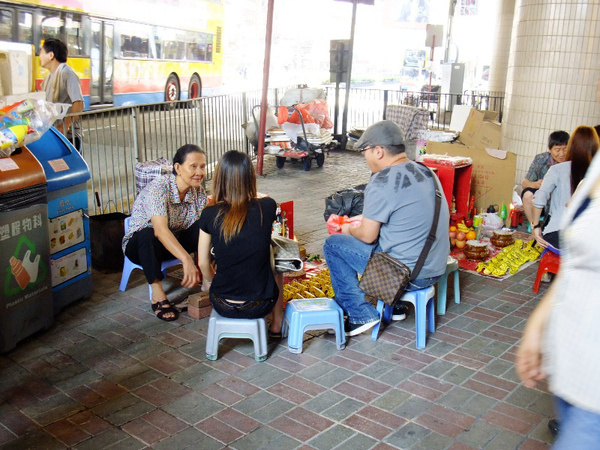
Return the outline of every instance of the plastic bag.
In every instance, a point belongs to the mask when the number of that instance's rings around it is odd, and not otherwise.
[[[290,114],[289,108],[284,106],[279,106],[278,111],[278,124],[280,125],[286,122],[297,124],[301,124],[300,116],[297,111],[299,111],[305,124],[311,123],[315,123],[314,119],[308,111],[301,105],[297,105],[295,110],[294,108]]]
[[[341,226],[346,223],[356,226],[360,226],[361,222],[360,220],[352,220],[347,216],[339,216],[335,214],[331,214],[327,220],[327,226],[328,234],[332,234],[341,233]]]
[[[328,107],[327,102],[322,99],[317,99],[305,104],[301,104],[297,105],[297,108],[306,110],[312,117],[317,124],[323,128],[330,129],[334,126],[329,116]]]
[[[350,217],[362,214],[364,203],[364,190],[365,184],[354,188],[339,191],[326,198],[325,203],[325,208],[324,217],[326,222],[331,214],[335,214],[339,216],[343,216],[345,215]]]
[[[10,156],[17,148],[31,143],[37,140],[53,125],[55,121],[64,118],[70,105],[50,103],[40,99],[36,100],[32,99],[28,99],[13,104],[0,109],[0,156]]]

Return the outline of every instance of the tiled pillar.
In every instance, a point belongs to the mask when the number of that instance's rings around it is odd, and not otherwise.
[[[600,123],[600,103],[596,96],[597,83],[600,77],[600,0],[516,0],[506,84],[505,111],[502,127],[502,147],[518,154],[516,182],[521,182],[533,157],[546,149],[549,132],[560,129],[571,132],[579,125],[584,124],[593,126]]]
[[[504,93],[505,91],[512,29],[514,16],[515,0],[501,0],[497,15],[497,24],[495,50],[493,54],[493,59],[490,68],[488,90],[491,92],[497,92]]]

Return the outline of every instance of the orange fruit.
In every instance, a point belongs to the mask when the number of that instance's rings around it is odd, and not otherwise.
[[[468,231],[470,232],[466,233],[466,239],[469,240],[475,240],[477,236],[477,235],[475,231]]]
[[[457,231],[457,227],[455,226],[450,226],[449,228],[449,232],[450,231],[456,232]]]

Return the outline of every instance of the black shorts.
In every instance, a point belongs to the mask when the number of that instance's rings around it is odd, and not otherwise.
[[[251,319],[262,318],[268,315],[273,310],[278,299],[278,296],[272,299],[256,300],[252,300],[239,304],[230,302],[217,296],[210,292],[209,295],[210,301],[213,308],[220,315],[224,317],[230,318]]]
[[[524,194],[527,192],[531,192],[532,194],[536,194],[535,193],[538,189],[533,188],[529,187],[524,189],[523,189],[521,194],[521,198],[523,198]]]

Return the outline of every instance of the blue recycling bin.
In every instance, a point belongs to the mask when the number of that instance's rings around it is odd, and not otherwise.
[[[92,293],[90,231],[89,227],[87,182],[90,178],[90,173],[86,162],[72,145],[62,134],[52,127],[37,141],[27,146],[42,165],[46,174],[48,195],[48,235],[50,250],[50,270],[55,314],[74,301],[90,297]]]
[[[26,147],[22,147],[7,157],[0,157],[0,352],[7,352],[14,348],[19,341],[41,330],[50,328],[54,320],[53,298],[50,278],[49,257],[47,198],[47,187],[43,167]]]

